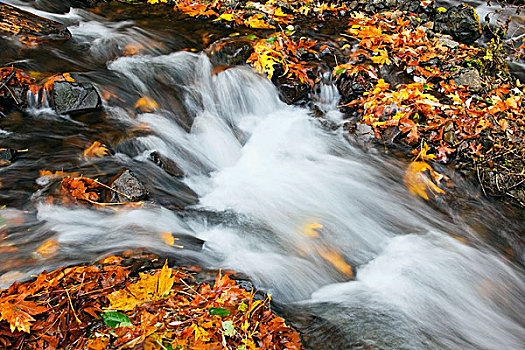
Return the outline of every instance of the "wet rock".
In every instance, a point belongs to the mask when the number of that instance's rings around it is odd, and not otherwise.
[[[346,103],[359,97],[366,91],[373,87],[371,80],[361,75],[348,76],[345,72],[336,80],[336,85],[339,92],[342,97],[342,103]]]
[[[152,152],[149,156],[148,158],[167,173],[172,176],[177,177],[183,177],[184,175],[183,171],[179,168],[175,162],[169,158],[164,156],[157,152]]]
[[[401,11],[406,11],[412,13],[425,14],[432,14],[433,10],[432,6],[423,6],[421,1],[407,0],[368,0],[366,4],[370,11],[375,12],[389,10],[397,9]]]
[[[109,202],[113,203],[120,202],[134,202],[139,201],[144,199],[148,196],[148,192],[145,187],[142,183],[134,174],[131,170],[124,168],[119,171],[119,173],[112,178],[108,184],[112,188],[116,191],[111,191],[111,196]]]
[[[68,114],[87,111],[101,108],[101,100],[99,94],[92,84],[88,83],[64,82],[56,82],[54,85],[52,94],[53,106],[55,110],[58,114]]]
[[[65,0],[61,1],[51,0],[36,0],[34,5],[37,9],[50,12],[59,13],[65,13],[69,11],[71,7],[80,8],[88,8],[96,6],[97,3],[102,2],[98,0]]]
[[[68,31],[66,26],[58,22],[38,16],[10,5],[0,2],[0,35],[13,36],[19,37],[22,42],[36,42],[52,40],[68,40],[72,34]]]
[[[483,89],[482,80],[478,70],[474,68],[470,68],[465,70],[464,70],[457,75],[453,79],[457,85],[461,85],[468,86],[471,91],[475,92],[479,92]]]
[[[458,42],[451,39],[450,37],[448,38],[445,36],[443,36],[438,39],[438,42],[442,45],[451,49],[453,49],[459,46],[459,44]]]
[[[455,40],[469,45],[482,36],[482,30],[479,18],[474,8],[469,5],[462,4],[449,9],[443,13],[440,12],[436,17],[434,25],[434,31],[440,33],[451,35]]]
[[[7,166],[11,164],[15,159],[17,155],[18,151],[11,149],[1,149],[0,147],[0,167]]]
[[[246,64],[246,61],[250,56],[253,52],[253,49],[250,41],[242,39],[240,40],[233,40],[229,39],[226,41],[220,41],[215,43],[209,47],[207,51],[211,58],[212,63],[216,65],[242,65]]]
[[[284,77],[279,77],[276,83],[277,88],[279,92],[279,96],[282,101],[290,105],[292,104],[296,104],[307,103],[309,95],[312,90],[311,86],[307,84],[298,82],[288,78]]]

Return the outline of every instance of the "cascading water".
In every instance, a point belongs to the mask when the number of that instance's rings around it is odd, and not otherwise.
[[[341,130],[329,131],[305,108],[288,106],[281,102],[273,85],[247,68],[230,68],[215,74],[207,55],[178,52],[166,55],[142,55],[118,58],[92,76],[100,85],[111,85],[133,96],[151,96],[162,106],[154,112],[133,116],[129,109],[110,104],[106,105],[106,119],[122,129],[149,128],[147,134],[115,143],[113,161],[137,171],[155,193],[164,193],[162,205],[150,204],[138,209],[102,210],[45,204],[36,193],[32,198],[36,215],[17,232],[26,242],[37,241],[52,234],[59,242],[60,254],[55,262],[45,262],[46,268],[86,260],[116,251],[136,247],[146,247],[159,253],[193,261],[210,268],[226,268],[244,273],[260,288],[271,293],[276,304],[303,333],[310,347],[320,349],[363,348],[370,344],[389,349],[519,349],[525,348],[525,280],[522,269],[485,243],[479,232],[459,216],[445,213],[410,195],[401,181],[404,165],[371,149],[366,151],[344,138]],[[138,32],[101,22],[91,16],[73,29],[79,43],[98,41],[89,54],[102,60],[113,56],[114,45],[98,40],[102,34],[93,34],[92,28],[99,26],[119,31],[118,40],[128,41]],[[186,174],[182,182],[165,176],[162,169],[151,165],[147,156],[155,151],[174,161]],[[342,118],[336,110],[337,95],[332,87],[326,85],[317,99],[333,123],[340,123]],[[332,252],[354,267],[355,280],[344,273],[325,255]],[[184,243],[184,249],[168,247],[159,236],[159,232],[174,232]],[[172,197],[178,206],[186,205],[185,210],[169,210]],[[313,224],[317,229],[317,236],[305,234]],[[42,270],[43,266],[24,269],[29,274]],[[451,236],[468,237],[468,245]],[[146,33],[140,40],[154,44]]]

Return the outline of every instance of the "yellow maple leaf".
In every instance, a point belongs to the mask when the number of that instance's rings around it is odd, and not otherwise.
[[[428,191],[434,196],[438,194],[444,194],[445,192],[434,183],[434,181],[438,183],[444,176],[433,170],[431,166],[428,163],[420,161],[416,161],[411,163],[408,168],[403,179],[404,183],[412,194],[417,195],[427,200],[429,199]],[[430,177],[425,174],[427,171]]]
[[[391,62],[389,58],[388,54],[386,50],[379,50],[377,51],[378,55],[377,56],[373,56],[370,58],[372,61],[372,62],[384,65],[384,64],[389,65]]]
[[[221,20],[230,21],[234,21],[235,19],[235,15],[231,13],[227,14],[226,12],[225,14],[221,14],[217,19],[213,20],[214,22],[217,21]]]
[[[258,55],[258,58],[256,62],[254,62],[256,70],[267,74],[269,79],[272,79],[274,71],[274,65],[277,63],[283,62],[282,61],[272,56],[265,54],[260,54],[262,55]]]
[[[153,275],[145,273],[139,273],[140,279],[123,290],[118,290],[107,296],[110,302],[108,309],[127,311],[133,310],[135,307],[144,303],[161,299],[168,294],[174,284],[175,276],[172,276],[172,269],[168,268],[167,261],[161,271]]]
[[[84,159],[89,160],[87,159],[103,157],[111,154],[110,150],[99,142],[100,141],[94,141],[93,144],[84,150],[83,155]]]
[[[158,297],[162,297],[168,294],[169,294],[170,291],[174,283],[175,277],[176,276],[172,276],[172,269],[168,267],[167,262],[168,261],[166,261],[162,269],[158,278],[158,282],[157,295]]]
[[[245,25],[252,28],[257,29],[273,29],[276,27],[274,26],[269,24],[260,18],[262,18],[262,14],[257,14],[252,16],[251,16],[246,20],[244,22]]]
[[[210,339],[210,335],[205,329],[194,324],[193,323],[193,328],[195,339],[195,341],[199,341],[200,340],[203,342],[209,341]]]
[[[152,98],[148,96],[145,96],[138,99],[134,107],[144,113],[150,113],[155,110],[159,108],[159,106],[157,102]]]

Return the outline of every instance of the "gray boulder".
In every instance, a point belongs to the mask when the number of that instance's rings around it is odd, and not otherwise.
[[[97,91],[91,83],[81,83],[60,81],[62,82],[55,82],[54,85],[52,95],[53,106],[57,114],[68,114],[93,110],[101,108],[102,105],[100,97]]]

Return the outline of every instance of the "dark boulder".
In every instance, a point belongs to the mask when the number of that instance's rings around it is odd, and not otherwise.
[[[451,35],[456,40],[466,44],[470,44],[477,40],[482,34],[482,29],[479,18],[474,8],[469,5],[462,4],[449,9],[445,12],[439,12],[436,16],[433,30],[436,32]]]
[[[302,104],[308,102],[309,94],[313,91],[310,85],[306,83],[302,83],[290,78],[284,77],[280,77],[276,80],[275,84],[279,92],[279,96],[282,101],[290,105],[293,104]]]
[[[364,92],[369,90],[373,88],[372,79],[360,73],[356,75],[351,76],[343,72],[336,81],[336,85],[339,92],[342,97],[342,103],[347,103],[362,96]]]
[[[71,7],[80,8],[90,8],[98,5],[96,4],[102,1],[98,0],[64,0],[60,1],[52,0],[36,0],[34,5],[37,9],[50,12],[59,13],[65,13],[69,11]]]
[[[81,83],[61,81],[62,82],[55,82],[53,87],[52,98],[53,106],[57,114],[67,114],[92,110],[99,109],[102,105],[100,97],[97,91],[91,83]]]
[[[119,171],[119,173],[112,178],[108,184],[114,191],[111,190],[109,202],[113,203],[136,202],[147,198],[148,192],[143,184],[134,174],[131,170],[124,168]]]
[[[168,174],[174,177],[183,177],[184,175],[183,171],[179,168],[175,162],[169,158],[164,156],[157,152],[152,152],[148,158],[150,160],[163,170]]]
[[[15,159],[16,158],[18,153],[16,150],[10,149],[1,149],[0,147],[0,167],[7,166],[11,164]]]
[[[227,41],[219,41],[214,43],[206,50],[208,53],[213,64],[218,65],[244,65],[254,51],[250,41],[243,39],[227,39]]]
[[[432,5],[430,4],[425,5],[423,1],[405,0],[360,0],[358,3],[365,2],[365,10],[373,13],[395,9],[412,13],[417,13],[422,15],[423,19],[427,19],[426,15],[433,15],[434,9]]]

